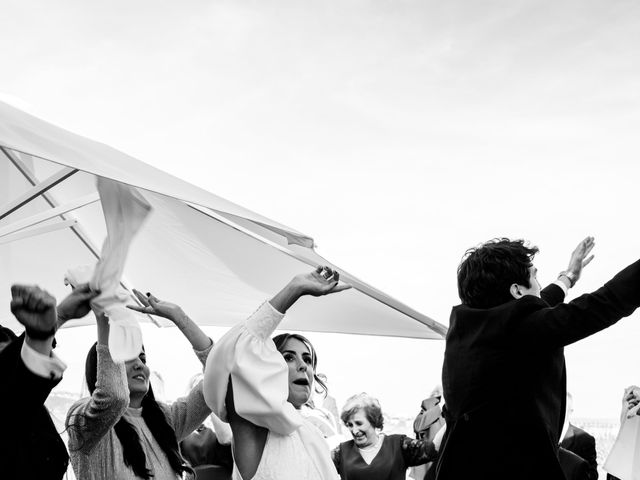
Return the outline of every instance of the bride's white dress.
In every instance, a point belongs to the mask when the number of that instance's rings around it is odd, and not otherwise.
[[[242,479],[234,465],[233,480],[335,480],[339,477],[331,459],[328,446],[318,429],[303,417],[288,401],[288,367],[270,337],[285,316],[272,307],[269,302],[264,302],[256,312],[243,322],[235,326],[216,343],[208,357],[204,378],[204,396],[207,403],[218,417],[227,422],[225,402],[229,378],[231,378],[236,412],[245,419],[269,430],[266,445],[256,473],[252,479]]]

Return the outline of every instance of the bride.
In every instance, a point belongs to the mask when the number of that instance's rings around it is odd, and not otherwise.
[[[234,327],[215,345],[207,361],[204,380],[204,397],[212,411],[222,419],[229,422],[233,433],[234,480],[322,480],[339,478],[331,460],[328,447],[319,431],[300,414],[299,410],[309,400],[316,381],[323,385],[316,375],[317,355],[312,345],[305,337],[295,334],[279,335],[272,340],[270,336],[282,320],[286,311],[303,295],[321,296],[346,290],[350,285],[339,284],[339,273],[326,267],[318,267],[315,271],[294,277],[282,290],[247,319]]]

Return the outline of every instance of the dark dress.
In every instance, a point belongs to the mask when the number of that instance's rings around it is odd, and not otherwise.
[[[342,480],[405,480],[407,467],[424,464],[435,459],[437,454],[432,442],[412,439],[404,435],[399,435],[384,436],[381,448],[370,464],[365,462],[353,440],[341,443],[333,452],[332,457]]]

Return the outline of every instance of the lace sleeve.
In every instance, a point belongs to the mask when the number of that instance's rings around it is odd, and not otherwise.
[[[421,465],[437,459],[437,454],[433,442],[425,440],[416,440],[405,436],[402,441],[401,448],[402,453],[406,466],[412,466]]]

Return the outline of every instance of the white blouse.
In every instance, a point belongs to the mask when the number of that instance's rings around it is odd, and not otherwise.
[[[265,302],[245,321],[235,326],[216,343],[207,360],[204,377],[204,398],[211,409],[222,421],[228,421],[225,400],[229,379],[232,381],[235,409],[240,416],[256,425],[268,429],[269,433],[262,458],[254,479],[270,478],[266,472],[279,472],[279,478],[292,474],[301,479],[300,462],[306,463],[304,479],[315,480],[337,479],[338,475],[331,459],[329,449],[319,430],[310,423],[287,400],[289,392],[288,367],[283,357],[277,350],[270,337],[285,316],[273,308],[269,302]]]

